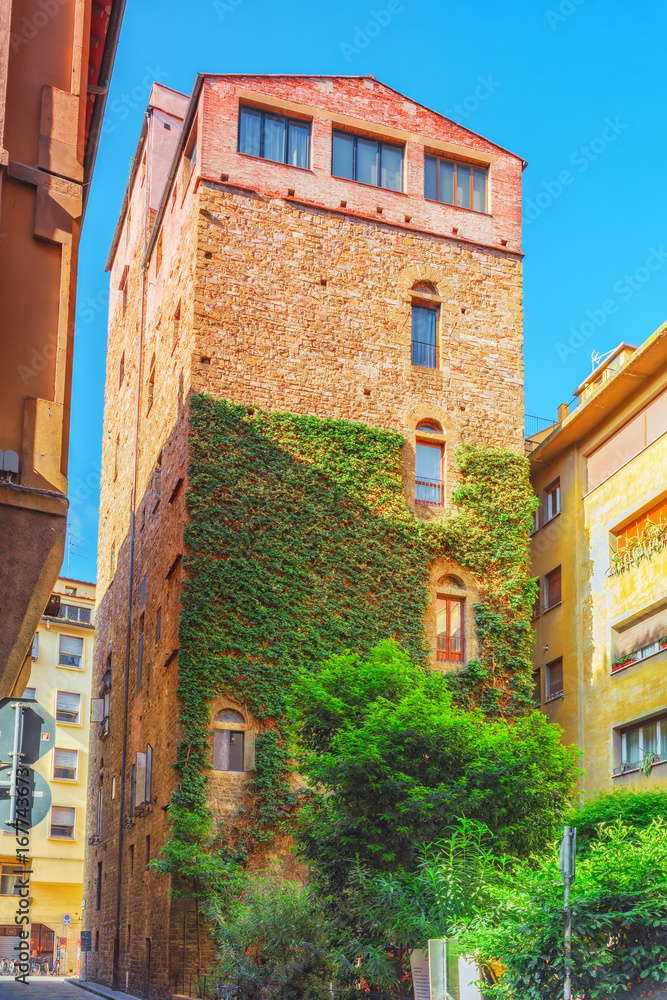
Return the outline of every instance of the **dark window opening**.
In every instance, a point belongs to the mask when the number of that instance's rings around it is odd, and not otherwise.
[[[214,730],[213,766],[214,770],[243,772],[245,768],[244,763],[244,750],[245,736],[244,732],[240,732],[228,730]]]
[[[562,598],[561,579],[561,567],[558,567],[545,576],[545,610],[549,610],[561,602]]]
[[[547,699],[550,700],[562,696],[564,692],[563,677],[563,661],[561,657],[547,665]]]

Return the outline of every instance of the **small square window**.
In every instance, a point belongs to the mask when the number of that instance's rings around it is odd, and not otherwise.
[[[29,699],[36,700],[36,688],[25,688],[24,692],[22,696],[25,699]]]
[[[69,725],[81,725],[81,693],[58,691],[56,693],[56,722]]]
[[[76,781],[78,768],[78,750],[62,749],[55,748],[54,753],[54,757],[53,776],[54,780]]]
[[[65,666],[77,669],[83,669],[82,659],[83,649],[83,638],[75,637],[60,634],[59,639],[59,656],[58,665]]]
[[[50,829],[50,837],[61,839],[75,839],[75,808],[71,807],[63,807],[53,806],[51,810]]]
[[[19,895],[21,887],[17,884],[19,879],[23,877],[23,869],[14,865],[2,865],[0,868],[0,895]]]

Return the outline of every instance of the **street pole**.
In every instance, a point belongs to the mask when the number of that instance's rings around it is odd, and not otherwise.
[[[570,901],[570,890],[575,878],[576,854],[576,828],[565,826],[560,851],[560,868],[564,883],[564,985],[563,994],[564,1000],[571,1000],[572,995],[571,980],[571,973],[572,969],[571,954],[572,915]]]

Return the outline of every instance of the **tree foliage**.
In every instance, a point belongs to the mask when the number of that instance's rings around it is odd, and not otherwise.
[[[580,1000],[615,1000],[656,996],[656,989],[667,981],[667,823],[657,818],[646,828],[632,828],[619,821],[598,829],[598,835],[578,861],[572,893],[572,995]],[[492,891],[493,907],[470,925],[463,938],[464,946],[485,965],[504,970],[496,986],[485,988],[485,995],[496,1000],[559,1000],[563,995],[563,888],[556,850],[540,862],[520,863]]]
[[[650,825],[654,819],[661,818],[667,821],[667,791],[654,788],[649,790],[632,790],[626,789],[598,794],[579,808],[572,811],[567,823],[577,827],[577,851],[582,854],[600,834],[600,827],[611,824],[620,819],[627,827],[642,829]]]
[[[561,746],[560,732],[537,711],[510,724],[502,720],[486,720],[480,710],[467,711],[456,706],[444,676],[416,666],[390,639],[381,643],[365,657],[351,653],[330,658],[317,675],[302,673],[295,682],[293,715],[297,767],[319,793],[305,811],[298,836],[306,860],[335,883],[344,882],[351,861],[356,858],[378,870],[412,866],[422,844],[435,842],[454,828],[461,816],[481,821],[492,831],[499,849],[522,854],[539,849],[552,836],[565,811],[577,773],[577,751]]]

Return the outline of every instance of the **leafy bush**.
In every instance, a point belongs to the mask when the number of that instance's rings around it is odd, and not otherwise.
[[[620,821],[601,829],[577,864],[576,879],[572,888],[572,995],[579,1000],[614,1000],[652,996],[657,999],[656,989],[667,981],[667,824],[661,818],[642,829],[625,825]],[[504,969],[496,986],[485,987],[485,995],[496,1000],[560,1000],[563,994],[563,888],[556,851],[533,867],[528,863],[519,863],[513,872],[506,874],[491,892],[493,905],[487,914],[472,920],[462,938],[462,946],[487,966]]]
[[[263,873],[246,875],[245,889],[240,900],[227,916],[213,910],[211,917],[214,935],[220,946],[219,961],[213,973],[217,981],[238,985],[244,1000],[253,1000],[273,996],[286,1000],[330,1000],[329,983],[332,977],[333,966],[329,953],[331,930],[321,908],[311,896],[309,889],[294,881],[282,877],[279,867],[273,866]]]
[[[659,789],[636,791],[626,789],[607,793],[601,793],[580,808],[574,810],[567,821],[577,828],[577,852],[585,852],[593,841],[599,837],[599,826],[603,824],[608,825],[620,819],[628,827],[646,828],[657,818],[667,819],[667,792]]]

